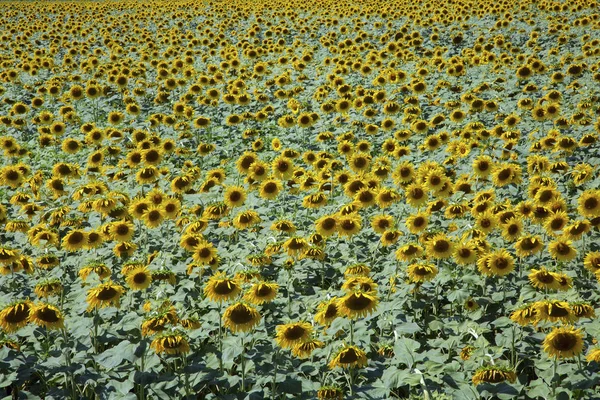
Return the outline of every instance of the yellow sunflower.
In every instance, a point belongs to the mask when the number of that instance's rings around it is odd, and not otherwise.
[[[289,348],[291,349],[298,345],[303,343],[310,339],[313,331],[313,326],[309,322],[301,321],[276,326],[276,341],[279,346],[284,349]]]
[[[278,289],[278,285],[275,283],[262,282],[258,282],[253,285],[245,295],[244,299],[251,303],[259,305],[271,301],[276,297]]]
[[[236,280],[229,278],[222,271],[212,276],[207,282],[204,288],[204,293],[206,297],[213,301],[221,302],[234,299],[241,291],[241,286]]]
[[[124,294],[124,289],[122,286],[115,284],[109,280],[109,281],[89,290],[88,291],[86,299],[88,303],[88,312],[95,308],[102,308],[111,306],[120,307],[120,297]]]
[[[582,353],[584,345],[581,329],[576,329],[571,326],[565,326],[563,327],[555,327],[546,337],[543,342],[543,348],[549,357],[554,357],[558,359],[567,358],[572,358]]]
[[[29,321],[30,310],[32,309],[33,303],[29,300],[23,300],[12,303],[0,311],[0,326],[4,332],[9,333],[15,332],[25,326],[26,326]]]
[[[239,302],[228,307],[225,311],[222,318],[224,326],[228,328],[233,332],[247,332],[254,328],[260,321],[261,317],[258,311],[253,307],[243,303]]]
[[[355,346],[350,346],[346,345],[338,351],[329,364],[329,368],[333,369],[337,367],[347,368],[358,367],[358,368],[363,367],[367,365],[367,357],[365,352],[361,349]]]
[[[150,347],[154,349],[156,353],[177,354],[184,354],[189,352],[190,350],[189,344],[186,337],[182,332],[175,331],[160,335],[151,342]]]
[[[352,319],[366,316],[371,313],[376,309],[379,300],[377,296],[374,292],[363,292],[359,290],[347,294],[338,300],[338,310],[340,314]]]
[[[126,276],[126,281],[130,288],[134,290],[141,290],[145,289],[149,287],[152,281],[152,275],[146,266],[139,266],[129,271]]]
[[[60,310],[56,306],[44,303],[37,303],[31,307],[30,311],[29,316],[30,321],[34,323],[47,329],[60,329],[64,328],[64,318]]]

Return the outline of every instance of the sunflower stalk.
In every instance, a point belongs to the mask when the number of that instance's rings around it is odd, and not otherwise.
[[[241,386],[242,392],[244,392],[246,387],[245,382],[245,372],[246,374],[245,367],[245,345],[243,335],[241,338],[241,348],[242,346],[241,355],[241,373],[242,379]]]

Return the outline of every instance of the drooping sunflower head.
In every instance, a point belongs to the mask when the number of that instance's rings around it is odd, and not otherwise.
[[[244,332],[249,331],[255,327],[260,321],[261,317],[259,313],[255,308],[244,303],[238,302],[228,307],[223,314],[223,320],[224,326],[228,328],[233,332]]]
[[[241,286],[236,280],[226,277],[224,273],[219,273],[212,276],[208,281],[204,289],[204,295],[211,300],[220,302],[235,298],[241,291]]]
[[[124,288],[122,286],[115,284],[111,281],[107,282],[89,290],[87,295],[88,311],[89,311],[95,308],[102,308],[111,306],[120,307],[120,298],[124,292]]]
[[[379,301],[379,300],[376,294],[372,292],[363,292],[359,290],[347,294],[338,300],[338,309],[339,313],[351,319],[355,319],[359,317],[364,317],[375,310]]]
[[[30,311],[34,304],[29,300],[20,300],[9,305],[0,311],[0,326],[4,332],[10,333],[14,332],[23,327],[29,322]]]
[[[516,373],[511,369],[503,367],[495,366],[484,366],[477,369],[472,378],[472,382],[476,386],[483,383],[500,383],[505,381],[514,382],[516,379]]]
[[[347,368],[356,367],[360,368],[367,365],[367,357],[365,352],[361,349],[356,346],[350,346],[346,345],[338,351],[338,352],[329,364],[330,369],[333,369],[337,367]]]
[[[251,287],[244,297],[248,302],[259,305],[271,301],[276,297],[278,289],[278,285],[275,283],[262,282],[258,282]]]
[[[150,346],[152,348],[158,353],[175,354],[184,354],[190,351],[188,340],[183,332],[176,331],[160,335],[153,340]]]
[[[303,321],[285,324],[276,326],[276,337],[275,339],[278,345],[283,348],[292,348],[307,341],[312,336],[313,328],[310,323]]]
[[[61,312],[56,306],[44,303],[38,303],[31,307],[29,317],[30,321],[40,326],[43,326],[48,329],[59,329],[64,328],[64,318]]]

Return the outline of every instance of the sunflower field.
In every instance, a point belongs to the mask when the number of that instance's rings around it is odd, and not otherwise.
[[[0,396],[11,399],[316,399],[590,399],[599,397],[600,313],[600,5],[597,0],[420,0],[275,0],[133,1],[11,1],[0,3]]]

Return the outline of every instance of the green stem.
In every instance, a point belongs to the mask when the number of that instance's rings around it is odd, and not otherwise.
[[[242,388],[242,392],[244,392],[246,387],[245,382],[245,345],[243,335],[241,338],[242,353],[241,351],[241,366],[242,384],[241,382]]]
[[[222,323],[222,315],[221,317],[222,306],[220,302],[219,304],[219,361],[220,371],[223,372],[223,342]]]
[[[271,396],[273,400],[276,398],[276,388],[277,368],[277,363],[278,349],[276,349],[274,354],[273,357],[273,378],[272,383]]]

